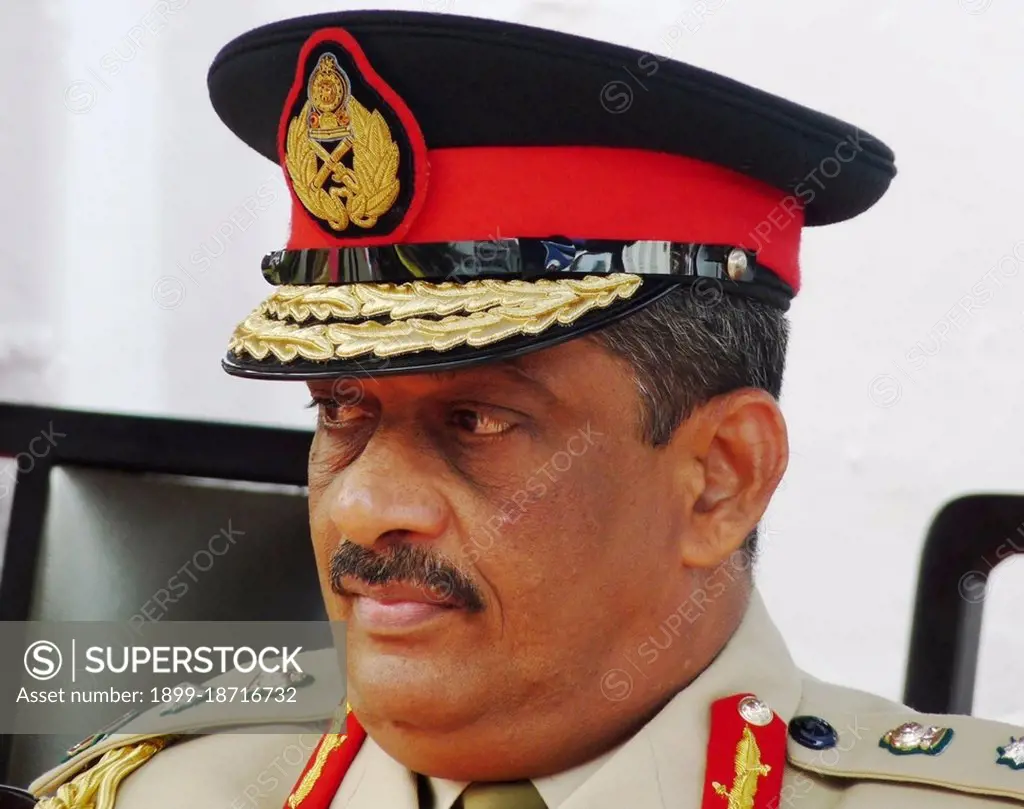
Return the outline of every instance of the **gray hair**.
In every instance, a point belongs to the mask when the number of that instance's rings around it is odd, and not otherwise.
[[[781,392],[789,330],[788,320],[780,308],[751,299],[722,293],[719,287],[686,287],[674,291],[639,311],[595,333],[594,338],[612,353],[630,362],[642,404],[639,424],[642,438],[656,447],[666,445],[677,428],[699,406],[720,395],[747,387],[762,389],[778,399]],[[743,546],[751,556],[756,555],[756,527]]]

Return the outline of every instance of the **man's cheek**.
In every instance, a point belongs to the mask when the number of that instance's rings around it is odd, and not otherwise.
[[[328,461],[328,454],[323,450],[317,448],[316,439],[314,439],[314,444],[310,452],[307,469],[308,495],[311,511],[316,503],[322,499],[336,475]]]
[[[311,486],[308,499],[309,510],[309,524],[315,556],[318,566],[326,559],[326,547],[329,543],[328,538],[331,533],[331,522],[327,507],[328,503],[322,490],[315,493]]]

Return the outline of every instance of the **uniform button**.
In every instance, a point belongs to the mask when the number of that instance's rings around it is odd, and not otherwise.
[[[738,711],[745,721],[756,726],[767,726],[773,721],[774,715],[769,706],[763,701],[753,696],[746,696],[738,704]]]
[[[825,750],[836,746],[838,741],[838,735],[835,729],[826,721],[820,717],[810,716],[799,716],[792,719],[788,726],[789,736],[800,745],[813,750]]]

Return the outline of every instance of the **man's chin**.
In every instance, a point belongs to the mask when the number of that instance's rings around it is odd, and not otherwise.
[[[557,772],[558,758],[552,754],[561,744],[559,733],[575,734],[562,723],[556,731],[540,734],[533,744],[524,745],[514,741],[524,733],[523,716],[536,720],[537,708],[533,693],[509,692],[507,661],[480,648],[462,653],[455,647],[432,649],[433,655],[381,652],[372,648],[351,648],[348,657],[349,697],[353,710],[373,741],[388,755],[413,772],[456,781],[509,780]]]
[[[400,652],[383,652],[350,644],[347,658],[349,699],[363,725],[369,730],[371,724],[426,734],[444,734],[464,726],[486,711],[487,689],[481,689],[480,695],[475,697],[464,661],[443,658],[439,655],[407,654]]]
[[[546,762],[533,746],[510,743],[510,738],[515,738],[515,729],[505,716],[494,713],[494,704],[483,694],[481,700],[475,700],[471,710],[461,710],[455,705],[418,705],[415,714],[392,714],[390,709],[367,713],[367,719],[356,709],[371,739],[390,757],[412,772],[432,777],[456,781],[496,781],[517,780],[551,773]]]
[[[390,757],[411,771],[429,776],[457,781],[485,780],[491,778],[502,781],[503,771],[490,772],[490,768],[506,766],[499,756],[488,755],[481,759],[480,728],[488,725],[486,693],[479,699],[465,700],[471,704],[451,703],[445,693],[431,693],[428,685],[418,682],[409,684],[408,688],[427,688],[426,696],[422,690],[411,698],[404,688],[382,688],[372,685],[368,693],[355,689],[353,708],[371,739]]]

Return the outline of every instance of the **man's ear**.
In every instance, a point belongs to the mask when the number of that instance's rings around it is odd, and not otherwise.
[[[717,397],[694,411],[676,433],[671,442],[681,441],[688,447],[691,460],[687,482],[688,529],[682,551],[682,562],[689,567],[706,568],[717,566],[739,549],[761,519],[787,467],[789,452],[786,424],[776,401],[769,393],[756,389],[743,389]]]

